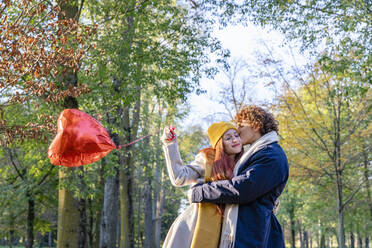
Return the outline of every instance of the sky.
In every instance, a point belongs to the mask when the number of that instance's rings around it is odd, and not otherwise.
[[[276,57],[284,61],[285,65],[289,66],[293,65],[294,61],[298,64],[303,65],[306,61],[306,56],[299,52],[299,46],[294,43],[284,45],[284,38],[282,34],[276,31],[261,28],[252,24],[247,26],[238,25],[234,26],[228,26],[222,29],[216,27],[214,34],[221,42],[223,48],[230,50],[231,58],[244,60],[251,67],[255,69],[260,69],[257,64],[257,52],[267,53],[268,49],[272,50]],[[201,79],[201,88],[208,92],[201,95],[192,94],[187,101],[190,106],[190,114],[182,123],[182,129],[190,127],[196,124],[201,125],[205,131],[211,123],[215,121],[225,120],[230,117],[225,114],[217,114],[226,111],[223,105],[218,103],[218,99],[220,96],[220,92],[226,79],[221,72],[213,80],[205,78]],[[271,90],[264,87],[264,83],[258,79],[254,86],[252,97],[258,105],[265,101],[270,101],[274,96]],[[290,47],[294,56],[290,56]],[[244,71],[240,73],[244,74]]]

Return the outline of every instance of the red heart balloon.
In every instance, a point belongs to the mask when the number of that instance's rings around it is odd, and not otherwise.
[[[109,153],[116,148],[107,131],[100,123],[89,115],[77,109],[65,109],[58,118],[57,123],[57,134],[50,146],[48,150],[48,156],[52,164],[57,165],[62,165],[68,167],[75,167],[92,163],[107,155]]]

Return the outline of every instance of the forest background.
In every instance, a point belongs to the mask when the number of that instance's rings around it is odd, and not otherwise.
[[[183,162],[190,162],[201,148],[208,146],[204,128],[214,121],[230,119],[243,104],[258,104],[273,112],[280,124],[280,142],[287,154],[290,164],[290,177],[277,215],[283,227],[288,247],[370,247],[372,230],[371,99],[371,65],[372,3],[367,0],[312,0],[306,1],[276,0],[205,1],[145,0],[111,1],[77,0],[65,1],[1,0],[0,8],[0,245],[11,247],[160,247],[171,224],[187,203],[184,189],[172,186],[168,178],[158,130],[169,124],[176,124]],[[52,165],[46,155],[48,147],[56,133],[56,119],[64,108],[78,108],[99,120],[107,128],[116,145],[122,145],[148,134],[153,135],[133,145],[114,151],[96,163],[76,168],[59,167]],[[229,52],[215,36],[216,27],[225,27],[230,25],[254,25],[280,33],[285,38],[282,45],[289,48],[284,55],[277,54],[271,42],[263,42],[249,62]],[[214,80],[216,86],[209,89],[220,108],[203,117],[200,112],[200,120],[187,123],[192,95],[209,94],[201,82],[207,79]],[[257,99],[257,87],[267,93],[269,97]],[[307,59],[297,63],[297,52]]]

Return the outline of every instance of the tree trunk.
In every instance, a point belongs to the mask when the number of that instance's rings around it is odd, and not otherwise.
[[[320,248],[321,246],[320,241],[321,237],[320,239],[321,233],[320,227],[318,231],[317,231],[315,235],[316,237],[316,242],[317,248]],[[318,226],[320,226],[319,223]]]
[[[99,203],[98,204],[98,209],[94,208],[91,200],[89,200],[92,207],[91,206],[92,212],[91,210],[92,218],[92,222],[91,224],[92,228],[91,230],[93,237],[91,244],[91,248],[99,248],[101,237],[100,239],[101,233],[101,222],[104,202],[104,198],[105,192],[104,194],[105,182],[104,178],[105,166],[105,158],[102,158],[101,161],[98,178],[98,182],[97,182],[101,197],[97,198],[99,199],[94,201]],[[118,219],[119,219],[117,216],[117,222],[119,222]],[[118,193],[118,188],[117,191]],[[118,198],[117,201],[118,203]]]
[[[105,181],[104,194],[104,204],[102,212],[100,234],[100,243],[99,248],[112,248],[117,247],[116,242],[118,222],[118,204],[119,198],[118,200],[119,192],[119,170],[115,168],[115,175],[112,177],[107,177]]]
[[[159,194],[157,199],[156,210],[155,230],[155,247],[160,248],[161,234],[161,225],[163,212],[164,204],[165,197],[164,188],[162,185],[162,184],[164,177],[164,173],[160,173],[162,174],[162,178],[160,184],[160,189]]]
[[[134,234],[133,201],[132,197],[133,177],[133,160],[134,146],[130,146],[125,149],[124,153],[124,157],[123,166],[120,171],[120,196],[121,230],[121,237],[120,248],[129,248],[134,246]],[[123,125],[125,133],[126,141],[128,143],[135,139],[137,135],[141,102],[141,91],[139,86],[137,86],[137,94],[135,97],[136,100],[135,105],[132,111],[132,115],[130,115],[129,107],[126,107],[123,112]],[[132,116],[132,121],[130,124],[129,116]]]
[[[153,218],[152,196],[152,191],[151,182],[149,178],[145,186],[145,190],[144,194],[145,200],[145,236],[144,247],[147,248],[151,248],[155,247],[154,225]]]
[[[137,187],[136,197],[137,199],[137,208],[135,209],[139,209],[137,211],[137,234],[136,232],[137,238],[136,236],[137,241],[136,243],[137,247],[142,247],[141,245],[143,241],[141,237],[141,227],[142,229],[141,222],[141,217],[143,213],[141,203],[144,197],[142,194],[143,194],[142,189],[141,187]],[[139,184],[141,185],[145,184],[139,179]]]
[[[101,215],[103,207],[102,206],[101,210],[96,212],[96,216],[99,216],[96,218],[94,218],[93,237],[92,248],[99,248],[100,242],[100,228],[101,220],[102,216]]]
[[[326,248],[326,242],[324,241],[326,241],[324,232],[325,231],[321,230],[321,235],[320,244],[320,248]]]
[[[149,149],[149,139],[145,139],[141,144],[143,155],[141,156],[142,162],[142,167],[144,172],[144,180],[145,184],[144,189],[144,240],[143,247],[147,248],[151,248],[155,247],[154,215],[153,206],[153,199],[152,176],[152,168],[149,164],[149,161],[153,161],[151,156],[148,152],[144,152]],[[143,100],[141,112],[143,116],[143,120],[142,131],[149,134],[150,124],[148,116],[150,115],[149,110],[149,99],[145,96]],[[137,240],[141,240],[140,238]]]
[[[80,224],[80,217],[83,217],[83,204],[73,197],[73,192],[65,188],[60,187],[59,191],[58,210],[58,220],[57,243],[57,248],[72,248],[79,247],[79,243],[83,240],[80,239],[81,235],[82,227]],[[68,174],[72,174],[78,168],[64,168],[66,174],[61,167],[59,170],[59,178],[60,182],[66,178]],[[77,108],[72,99],[66,101],[71,104],[64,105],[68,108]]]
[[[53,246],[53,238],[52,231],[49,231],[48,236],[48,246],[49,248]]]
[[[49,231],[48,234],[48,246],[49,248],[52,247],[53,243],[53,240],[52,231]]]
[[[88,222],[87,227],[88,227],[87,234],[87,247],[92,248],[94,248],[94,238],[95,234],[94,226],[95,222],[94,222],[96,218],[99,218],[99,215],[95,215],[94,213],[91,199],[88,199],[87,204],[87,213],[88,217],[87,218]]]
[[[367,237],[369,236],[365,237],[365,248],[369,248],[369,237]]]
[[[117,231],[118,229],[116,240],[117,240],[117,244],[120,244],[121,238],[121,230],[120,232],[121,224],[119,220],[117,223]],[[120,203],[118,200],[118,209],[120,209]]]
[[[363,248],[362,242],[362,238],[360,233],[358,232],[357,236],[358,244],[358,248]]]
[[[290,221],[291,237],[291,248],[295,248],[296,247],[295,244],[296,239],[295,234],[296,236],[295,229],[295,218],[294,213],[294,209],[293,205],[290,209],[289,215]]]
[[[364,178],[366,182],[366,199],[368,203],[369,208],[370,218],[372,221],[372,203],[371,188],[369,178],[370,174],[369,173],[369,161],[367,148],[364,145],[363,147],[363,156],[364,174]]]
[[[127,248],[134,247],[134,233],[133,202],[132,198],[133,172],[132,173],[133,153],[134,149],[132,145],[124,149],[124,156],[120,161],[121,166],[120,169],[120,216],[121,220],[120,233],[120,248]],[[130,115],[130,107],[126,106],[122,111],[122,123],[121,128],[123,129],[125,137],[125,141],[129,143],[137,136],[137,132],[139,120],[140,102],[140,87],[137,85],[138,95],[133,98],[136,100],[132,115]],[[126,28],[123,34],[123,41],[125,44],[123,51],[121,51],[121,56],[128,56],[132,45],[134,29],[134,19],[133,15],[128,15],[123,21]],[[135,9],[136,4],[136,0],[127,1],[128,4],[127,9]],[[132,116],[132,124],[130,121],[130,116]],[[128,71],[124,67],[124,73]]]
[[[163,173],[161,164],[165,163],[161,157],[162,152],[163,154],[161,141],[160,137],[161,133],[158,133],[156,139],[155,145],[156,149],[154,160],[155,161],[154,165],[155,177],[154,204],[153,202],[154,209],[153,213],[155,217],[154,222],[154,231],[155,247],[160,248],[161,238],[161,225],[165,198],[164,189],[163,183],[165,174]],[[158,114],[161,118],[163,115],[163,111],[161,107],[160,107],[162,103],[158,102],[159,109]],[[157,124],[157,129],[160,130],[162,124],[159,120]]]
[[[27,235],[26,240],[26,248],[31,248],[33,247],[34,237],[34,228],[35,210],[35,202],[31,193],[27,192],[26,195],[26,196],[28,200],[27,219],[27,226],[26,231]]]
[[[297,224],[298,222],[299,230],[300,243],[300,247],[303,248],[304,248],[304,244],[303,233],[303,229],[302,225],[298,220]]]
[[[133,232],[129,230],[134,230],[133,220],[132,195],[132,181],[131,172],[132,157],[130,153],[129,155],[130,150],[126,149],[126,163],[123,165],[126,167],[120,170],[120,184],[119,188],[120,194],[120,219],[121,223],[120,248],[128,248],[133,247],[134,243],[133,242]]]
[[[344,217],[343,210],[340,210],[339,208],[338,219],[338,244],[340,248],[345,248],[345,241],[344,224]]]
[[[82,197],[79,201],[79,211],[80,215],[79,230],[79,237],[78,246],[79,248],[83,248],[87,247],[87,229],[88,225],[87,212],[86,199]],[[78,188],[83,192],[87,191],[86,190],[86,185],[84,179],[84,167],[78,167],[81,171],[81,176],[79,176],[80,183],[80,187]]]
[[[112,169],[115,171],[113,176],[106,177],[104,181],[104,193],[103,206],[101,216],[99,248],[106,248],[117,247],[117,236],[119,231],[118,227],[120,223],[118,217],[120,205],[119,202],[120,170],[121,164],[121,156],[119,152],[114,152],[114,155],[117,156],[118,166]],[[115,127],[119,127],[120,119],[120,115],[123,109],[119,106],[116,106],[116,115],[114,116],[107,112],[107,122]],[[118,134],[113,132],[109,129],[110,137],[114,142],[117,147],[120,145],[120,139]],[[117,95],[121,94],[120,89],[120,83],[115,77],[113,80],[114,91]],[[105,158],[102,161],[102,169],[106,163]],[[103,171],[100,173],[103,174]]]
[[[350,248],[355,248],[355,241],[354,234],[352,231],[350,234]]]
[[[79,202],[74,197],[72,192],[64,188],[59,188],[58,215],[57,248],[74,248],[79,247],[79,227],[80,221]],[[60,20],[73,18],[78,20],[78,0],[73,0],[69,1],[59,0],[58,4],[61,9],[61,12],[58,17]],[[66,88],[77,85],[77,74],[70,69],[72,68],[65,68],[68,70],[63,74],[61,74],[61,81]],[[75,97],[68,96],[64,100],[63,108],[78,108],[78,103]],[[59,171],[59,177],[60,181],[67,177],[68,173],[73,173],[76,168],[66,168],[63,172],[62,167]]]
[[[58,219],[57,242],[57,248],[74,248],[78,247],[79,231],[78,233],[80,218],[79,207],[79,203],[73,196],[73,192],[65,189],[66,188],[59,188],[58,211]],[[62,181],[66,176],[64,172],[60,168],[59,173],[59,177]],[[73,170],[76,168],[67,168],[68,172]]]
[[[13,247],[14,239],[14,231],[12,228],[9,232],[9,247],[12,248]]]
[[[304,233],[304,246],[305,248],[309,248],[309,240],[308,231],[305,230]]]
[[[343,170],[341,166],[341,140],[340,136],[341,134],[340,121],[341,103],[340,96],[338,96],[337,104],[337,108],[335,111],[335,148],[334,153],[335,163],[336,181],[338,201],[338,238],[339,248],[345,248],[345,238],[344,221],[344,217],[343,194],[343,187],[342,174]]]
[[[84,199],[80,199],[79,204],[80,221],[79,224],[79,241],[78,246],[79,248],[83,248],[87,247],[87,221],[86,204],[86,200]]]

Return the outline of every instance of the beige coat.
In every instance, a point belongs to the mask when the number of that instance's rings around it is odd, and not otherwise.
[[[193,162],[187,165],[183,165],[179,151],[177,141],[170,143],[165,143],[163,147],[168,173],[172,184],[177,187],[181,187],[191,185],[198,183],[204,182],[206,160],[203,154],[199,153]],[[194,232],[198,214],[198,208],[197,204],[191,204],[187,209],[178,216],[170,228],[163,244],[163,248],[190,248]]]

